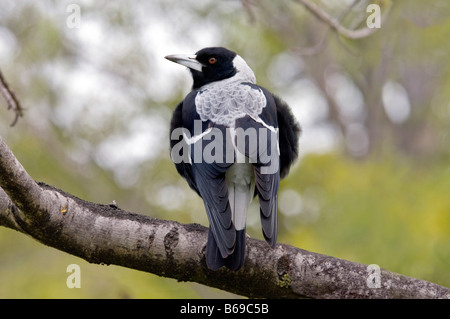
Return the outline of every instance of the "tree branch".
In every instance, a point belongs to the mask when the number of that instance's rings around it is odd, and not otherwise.
[[[321,52],[326,46],[326,41],[328,37],[330,31],[334,29],[330,28],[327,28],[327,29],[322,37],[318,43],[310,47],[302,47],[304,48],[299,47],[295,49],[295,52],[299,53],[301,55],[315,55]],[[347,7],[339,16],[336,21],[340,23],[354,7],[354,6],[360,2],[360,0],[354,0],[352,4]],[[339,36],[337,36],[337,38],[342,47],[348,51],[348,48],[340,41],[339,40]]]
[[[0,73],[0,90],[8,105],[8,110],[12,109],[15,113],[15,118],[11,124],[11,126],[14,126],[17,122],[19,118],[23,116],[23,110],[19,102],[14,93],[9,87],[3,76],[1,70]]]
[[[370,36],[372,34],[378,29],[372,28],[367,27],[355,30],[346,28],[340,23],[339,19],[333,17],[316,4],[308,0],[294,0],[302,5],[320,20],[327,24],[334,30],[338,33],[350,39],[358,39]],[[382,15],[381,20],[384,21],[385,15]]]
[[[22,232],[47,245],[94,263],[118,265],[184,281],[191,281],[250,297],[275,298],[450,298],[450,289],[428,282],[381,270],[381,288],[369,288],[367,284],[368,273],[365,265],[307,251],[281,243],[272,249],[263,241],[250,238],[247,242],[245,266],[238,273],[222,268],[215,272],[207,269],[204,255],[207,237],[207,228],[197,224],[183,224],[173,221],[162,220],[121,210],[114,205],[104,205],[87,202],[46,184],[34,182],[17,160],[2,138],[0,136],[0,225]]]

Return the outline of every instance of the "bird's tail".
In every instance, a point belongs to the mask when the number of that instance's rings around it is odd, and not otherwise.
[[[209,269],[214,270],[218,270],[220,267],[225,266],[231,270],[236,271],[243,267],[245,256],[246,238],[245,229],[236,231],[236,239],[234,251],[231,254],[224,258],[221,254],[211,230],[210,228],[208,238],[206,249],[206,262]]]
[[[240,269],[244,265],[246,242],[246,218],[248,207],[254,192],[254,181],[252,181],[253,169],[251,164],[239,163],[233,165],[227,172],[228,203],[231,211],[231,218],[236,234],[233,252],[220,252],[213,232],[210,226],[208,240],[206,251],[206,258],[208,269],[216,270],[223,266],[235,271]]]

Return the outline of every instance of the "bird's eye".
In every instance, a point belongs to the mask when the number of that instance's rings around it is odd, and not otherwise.
[[[213,64],[217,62],[217,59],[214,57],[210,57],[212,58],[209,58],[208,62],[211,64]]]

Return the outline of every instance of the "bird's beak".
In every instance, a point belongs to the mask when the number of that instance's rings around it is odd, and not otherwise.
[[[200,72],[202,72],[202,68],[203,66],[200,62],[196,60],[196,55],[185,55],[178,54],[174,55],[170,55],[164,57],[171,61],[182,65]]]

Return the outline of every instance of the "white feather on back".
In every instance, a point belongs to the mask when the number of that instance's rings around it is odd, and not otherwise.
[[[233,77],[219,81],[213,82],[203,86],[195,98],[196,110],[202,121],[210,120],[212,122],[230,127],[234,127],[234,123],[236,119],[249,115],[254,118],[258,118],[267,102],[264,94],[260,89],[256,89],[242,82],[255,84],[256,80],[254,73],[243,59],[238,54],[233,61],[237,72]]]

